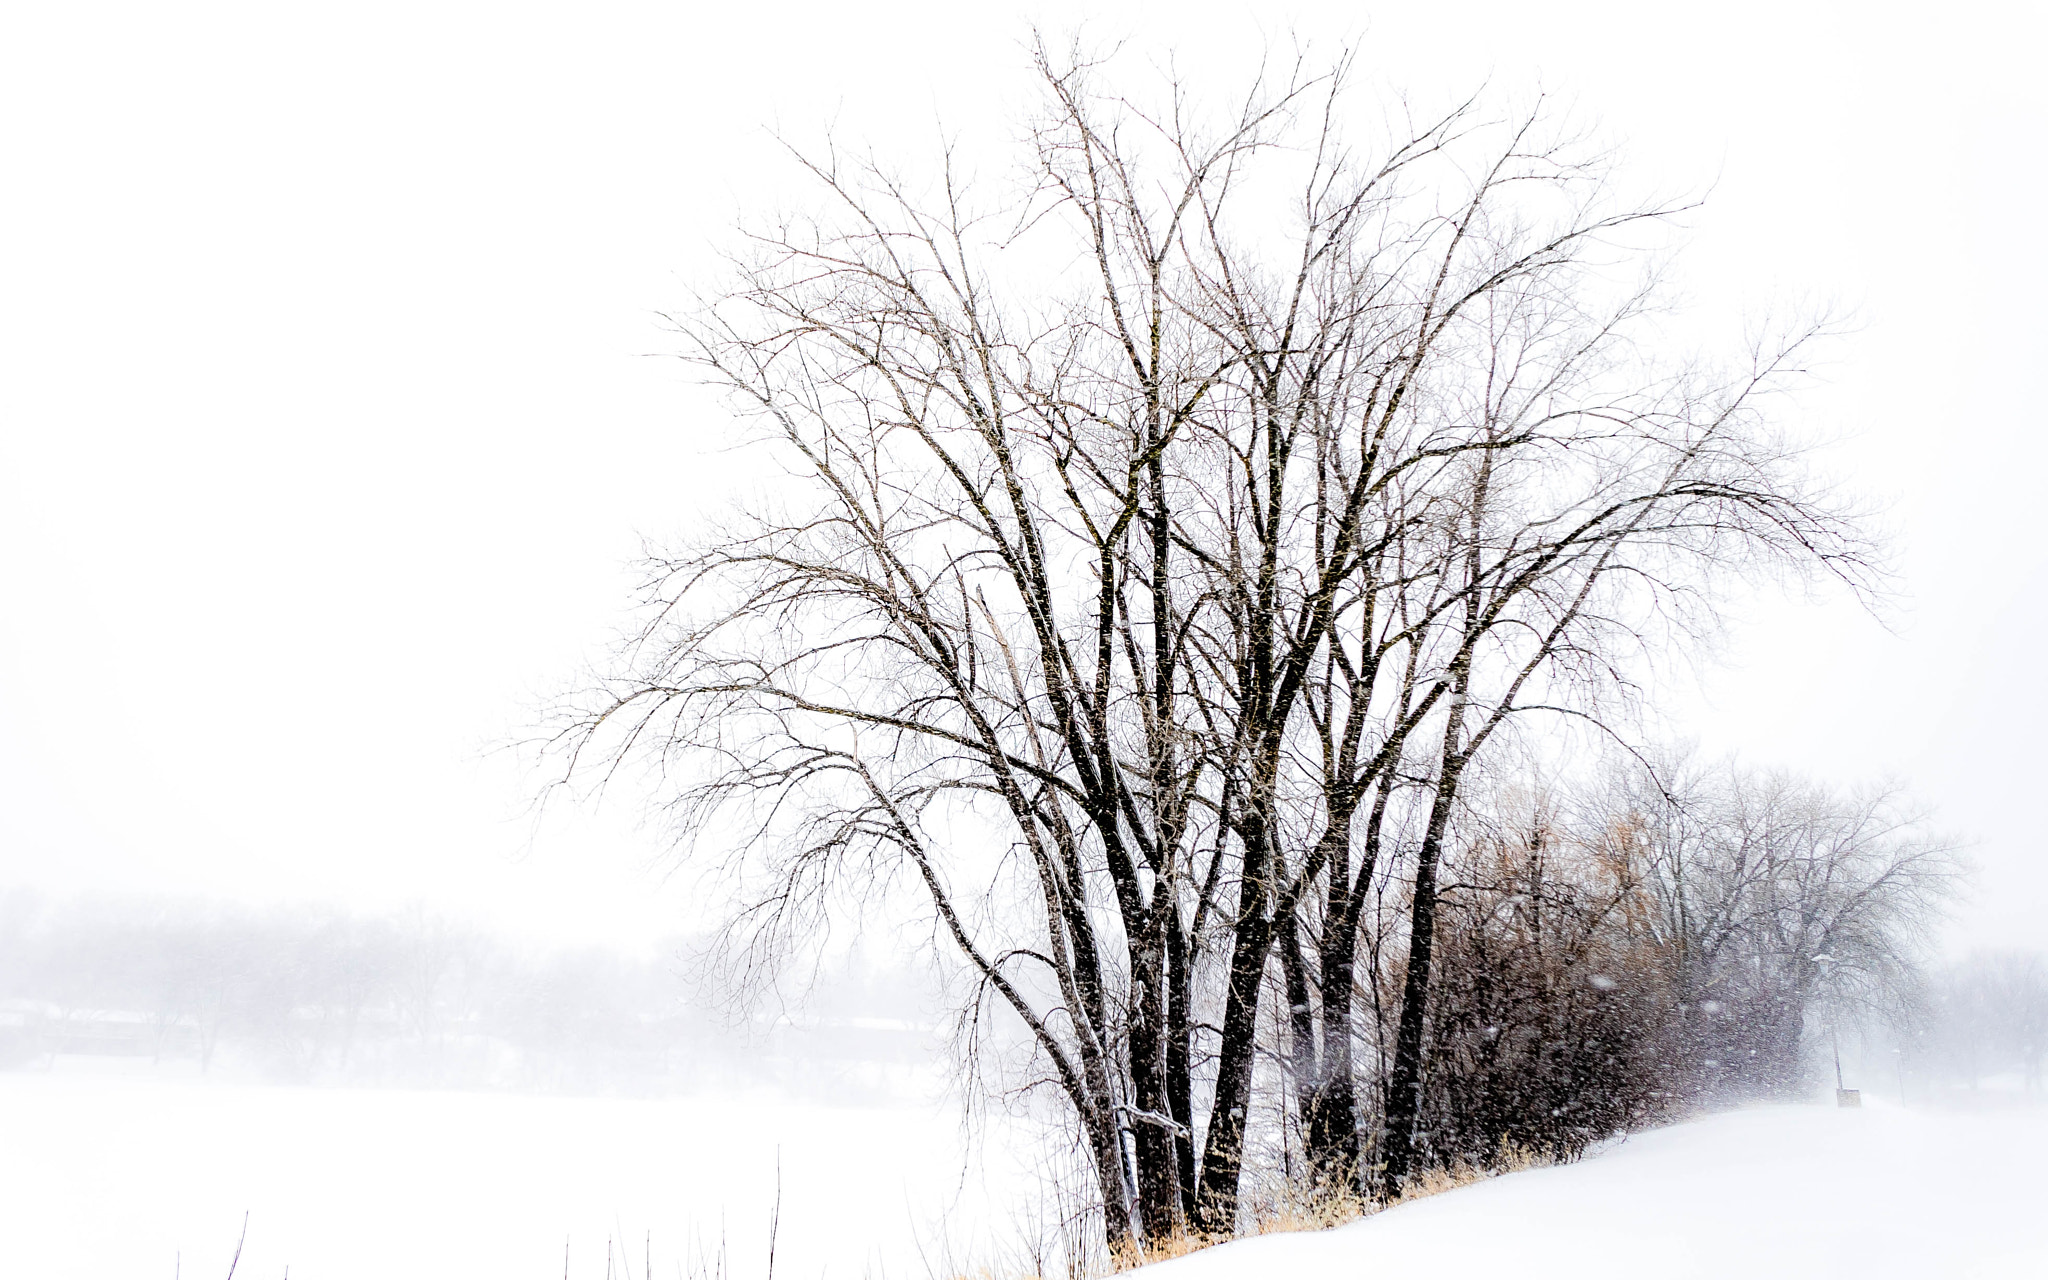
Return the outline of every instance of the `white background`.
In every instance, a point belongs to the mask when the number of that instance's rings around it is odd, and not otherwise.
[[[0,885],[133,887],[383,906],[418,899],[526,932],[641,942],[687,915],[686,885],[658,880],[658,844],[623,800],[531,827],[511,762],[486,752],[530,722],[534,698],[571,680],[621,623],[641,538],[671,535],[747,480],[715,404],[690,386],[656,313],[685,305],[737,210],[772,204],[786,175],[766,129],[838,133],[911,158],[928,154],[939,119],[977,145],[1006,143],[1025,85],[1027,22],[1066,29],[1078,8],[401,3],[115,4],[14,5],[0,22]],[[1737,339],[1743,317],[1789,301],[1840,303],[1861,320],[1797,418],[1832,444],[1824,465],[1885,505],[1898,554],[1900,596],[1881,621],[1841,596],[1744,600],[1729,642],[1671,696],[1671,730],[1837,780],[1897,776],[1975,844],[1983,875],[1952,942],[2048,945],[2040,824],[2047,560],[2040,545],[2044,340],[2044,10],[2039,6],[1418,4],[1312,7],[1092,6],[1094,34],[1241,70],[1262,44],[1358,42],[1367,77],[1431,100],[1487,82],[1519,94],[1539,84],[1626,144],[1627,172],[1649,188],[1711,191],[1679,275],[1702,320]]]

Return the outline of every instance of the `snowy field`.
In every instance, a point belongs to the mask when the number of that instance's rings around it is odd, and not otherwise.
[[[1152,1268],[1156,1280],[1249,1280],[1256,1277],[1526,1277],[1530,1280],[1674,1280],[1787,1277],[1814,1280],[2040,1280],[2048,1269],[2048,1108],[1922,1113],[1875,1106],[1861,1110],[1790,1106],[1749,1109],[1639,1135],[1575,1165],[1510,1175],[1403,1206],[1336,1231],[1241,1241]]]
[[[687,1257],[715,1266],[721,1238],[727,1243],[727,1276],[761,1276],[780,1169],[781,1209],[776,1274],[813,1280],[871,1275],[922,1277],[949,1240],[957,1253],[973,1252],[993,1194],[1007,1222],[1010,1193],[1034,1185],[995,1150],[968,1169],[959,1153],[958,1118],[936,1109],[831,1107],[760,1095],[641,1100],[267,1087],[23,1072],[0,1074],[0,1276],[58,1280],[223,1280],[247,1211],[248,1231],[237,1280],[373,1280],[547,1280],[567,1273],[576,1280],[606,1277],[606,1239],[613,1241],[615,1276],[641,1276],[651,1247],[654,1275],[675,1278]]]
[[[650,1242],[654,1275],[675,1278],[692,1257],[714,1264],[723,1237],[729,1277],[762,1276],[779,1172],[782,1201],[776,1274],[810,1280],[880,1275],[916,1280],[979,1259],[1038,1188],[1019,1133],[999,1133],[971,1168],[957,1155],[958,1120],[940,1109],[832,1107],[756,1093],[651,1101],[486,1094],[301,1089],[27,1072],[0,1074],[0,1276],[223,1279],[246,1211],[249,1229],[237,1277],[310,1280],[549,1280],[567,1273],[577,1280],[605,1277],[608,1238],[614,1277],[642,1276]],[[1569,1167],[1515,1174],[1418,1202],[1333,1232],[1242,1241],[1148,1270],[1160,1280],[1241,1280],[1279,1276],[1528,1276],[1542,1280],[1671,1277],[2048,1277],[2048,1107],[1919,1112],[1874,1105],[1860,1112],[1816,1106],[1753,1109],[1643,1134]]]

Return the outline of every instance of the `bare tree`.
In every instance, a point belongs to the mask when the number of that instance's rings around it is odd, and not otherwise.
[[[1644,882],[1654,904],[1647,932],[1672,957],[1678,1001],[1688,1020],[1691,1057],[1715,1063],[1696,1084],[1699,1091],[1750,1095],[1797,1089],[1808,1013],[1820,1001],[1838,1018],[1846,1002],[1877,1008],[1913,985],[1929,934],[1966,868],[1953,843],[1933,832],[1897,790],[1878,786],[1840,792],[1779,772],[1750,772],[1726,762],[1710,769],[1676,765],[1661,782],[1636,772],[1626,839],[1638,842]]]
[[[1942,974],[1933,985],[1931,1019],[1936,1048],[1975,1086],[1980,1075],[1987,1069],[2016,1069],[2027,1092],[2040,1088],[2042,1058],[2048,1051],[2048,961],[2038,952],[1999,950],[1974,953]]]
[[[554,740],[566,778],[652,763],[684,846],[726,848],[755,895],[737,922],[772,947],[857,886],[907,881],[978,982],[975,1010],[1002,1010],[1028,1038],[1042,1080],[1064,1098],[1094,1166],[1112,1243],[1233,1227],[1245,1154],[1262,996],[1276,941],[1309,1005],[1304,939],[1317,950],[1323,1031],[1306,1096],[1326,1169],[1358,1169],[1347,1002],[1364,898],[1391,821],[1413,825],[1406,985],[1380,1164],[1395,1182],[1409,1166],[1441,855],[1463,778],[1504,725],[1533,714],[1583,716],[1626,679],[1627,647],[1701,602],[1713,568],[1764,560],[1854,569],[1859,548],[1764,425],[1759,397],[1795,372],[1800,334],[1727,377],[1663,366],[1638,354],[1650,292],[1617,268],[1673,210],[1617,200],[1600,156],[1537,109],[1499,118],[1472,102],[1371,139],[1348,121],[1348,63],[1264,77],[1222,114],[1174,79],[1144,103],[1105,89],[1101,65],[1039,47],[1042,101],[1019,186],[985,199],[949,153],[928,182],[835,149],[798,154],[821,208],[752,232],[727,288],[678,321],[694,364],[729,393],[789,477],[777,504],[757,503],[652,564],[643,625],[594,695],[571,706]]]
[[[1434,916],[1434,971],[1424,1011],[1412,1138],[1415,1167],[1489,1163],[1509,1148],[1569,1157],[1599,1139],[1694,1107],[1803,1091],[1819,1028],[1887,1021],[1915,991],[1931,928],[1964,869],[1954,853],[1894,791],[1836,791],[1781,774],[1679,764],[1588,770],[1508,752],[1469,772],[1445,834]],[[1411,1007],[1393,998],[1414,968],[1400,924],[1413,915],[1413,878],[1397,874],[1368,887],[1365,1025],[1356,1028],[1365,1122],[1382,1129],[1399,1032]],[[1301,1058],[1307,965],[1281,957],[1294,1012],[1290,1051]],[[1303,1139],[1313,1141],[1313,1114],[1299,1104]],[[1328,916],[1310,913],[1300,927],[1330,928]],[[1946,1001],[1955,1009],[1982,1006],[1981,998]]]

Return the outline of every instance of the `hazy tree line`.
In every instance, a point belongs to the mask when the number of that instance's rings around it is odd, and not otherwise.
[[[1895,1064],[1901,1088],[1925,1087],[1929,1098],[1957,1099],[1959,1091],[2015,1084],[2022,1094],[2039,1094],[2044,1090],[2043,1063],[2048,1057],[2048,955],[2033,951],[1997,950],[1977,952],[1962,961],[1922,977],[1893,1016],[1884,1019],[1863,1064],[1875,1088],[1884,1085],[1885,1052],[1897,1052]]]
[[[1360,110],[1345,66],[1283,68],[1225,105],[1172,78],[1133,100],[1086,58],[1038,51],[1041,90],[1018,175],[978,176],[956,153],[917,177],[841,148],[792,155],[816,186],[816,207],[752,228],[725,287],[676,319],[689,353],[783,470],[777,487],[651,563],[644,623],[592,694],[569,703],[551,741],[565,780],[648,766],[683,849],[727,859],[742,898],[733,935],[764,956],[795,947],[835,911],[908,891],[970,983],[966,1044],[974,1067],[1002,1088],[1051,1090],[1087,1154],[1111,1243],[1233,1228],[1246,1178],[1278,1169],[1378,1197],[1428,1167],[1518,1144],[1561,1152],[1688,1103],[1797,1088],[1818,990],[1892,990],[1955,863],[1890,797],[1651,757],[1632,730],[1651,668],[1715,626],[1717,600],[1741,580],[1821,574],[1863,586],[1869,549],[1772,417],[1818,331],[1771,332],[1721,363],[1673,352],[1653,266],[1679,206],[1624,199],[1603,153],[1548,112],[1467,102],[1431,116]]]
[[[305,908],[261,910],[208,900],[142,895],[50,899],[19,891],[0,896],[0,1068],[36,1069],[70,1058],[118,1058],[276,1082],[423,1087],[500,1087],[552,1092],[665,1092],[739,1083],[851,1090],[889,1086],[884,1068],[912,1061],[929,1034],[918,1030],[916,1000],[885,976],[845,973],[821,989],[821,999],[848,1015],[829,1027],[780,1024],[771,1016],[735,1026],[708,1002],[680,943],[640,956],[595,947],[559,948],[516,944],[423,909],[380,915]]]
[[[1569,1153],[1616,1131],[1705,1104],[1804,1094],[1814,1079],[1807,1049],[1845,1012],[1861,1025],[1892,1026],[1917,984],[1924,937],[1960,870],[1956,858],[1886,791],[1837,792],[1779,774],[1677,764],[1657,778],[1641,767],[1617,770],[1579,793],[1492,807],[1462,843],[1442,894],[1444,963],[1431,1003],[1431,1080],[1421,1132],[1437,1158],[1478,1162],[1504,1142]],[[1380,960],[1374,998],[1405,966]]]

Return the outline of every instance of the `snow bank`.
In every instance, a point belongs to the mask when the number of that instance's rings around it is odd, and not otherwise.
[[[911,1280],[982,1259],[1039,1192],[1026,1135],[1001,1130],[976,1164],[963,1165],[958,1118],[943,1109],[826,1107],[764,1093],[639,1100],[290,1088],[0,1073],[0,1277],[223,1280],[245,1210],[250,1228],[238,1278],[303,1280],[552,1280],[563,1275],[566,1238],[571,1280],[603,1278],[607,1237],[640,1276],[650,1231],[655,1275],[674,1278],[685,1255],[714,1260],[723,1234],[730,1277],[762,1276],[779,1153],[782,1212],[776,1274],[826,1280],[882,1275]],[[1266,1280],[1270,1277],[1752,1278],[2048,1278],[2048,1107],[1950,1114],[1812,1107],[1747,1110],[1641,1135],[1574,1166],[1515,1174],[1411,1204],[1333,1232],[1248,1239],[1145,1270],[1158,1280]]]
[[[713,1262],[725,1237],[728,1277],[762,1275],[779,1158],[782,1202],[776,1273],[794,1277],[922,1276],[920,1257],[952,1238],[957,1255],[978,1251],[978,1226],[1008,1223],[1012,1172],[997,1150],[972,1168],[963,1168],[958,1118],[942,1109],[824,1107],[763,1093],[646,1100],[272,1087],[0,1073],[0,1277],[224,1280],[246,1210],[249,1231],[237,1278],[311,1280],[549,1280],[563,1275],[566,1239],[572,1280],[603,1278],[608,1236],[639,1278],[651,1240],[654,1275],[675,1277],[686,1253]]]
[[[1525,1277],[1529,1280],[1768,1277],[1941,1280],[2048,1277],[2048,1109],[2015,1109],[1995,1114],[1914,1113],[1872,1106],[1862,1110],[1788,1106],[1744,1110],[1640,1135],[1575,1165],[1515,1174],[1412,1203],[1331,1232],[1263,1237],[1234,1243],[1142,1270],[1157,1280],[1226,1280],[1329,1276]]]

